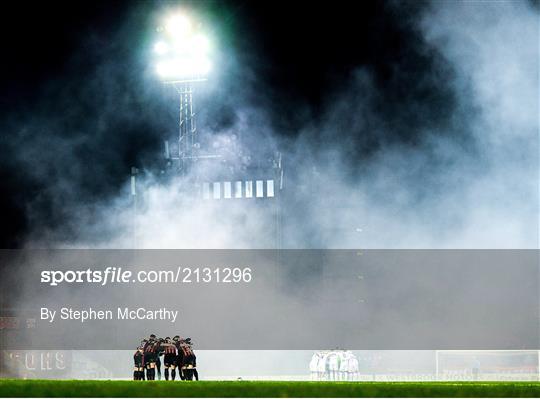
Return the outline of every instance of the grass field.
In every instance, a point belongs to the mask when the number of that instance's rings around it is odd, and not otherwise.
[[[64,380],[24,380],[2,379],[0,383],[0,396],[5,397],[540,397],[540,383],[536,382],[333,382],[231,381],[171,382],[163,381],[86,381]]]

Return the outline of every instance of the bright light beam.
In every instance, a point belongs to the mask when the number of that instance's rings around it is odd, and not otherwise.
[[[155,44],[154,49],[155,52],[160,55],[163,55],[167,53],[169,49],[169,47],[165,42],[161,41],[160,41]]]
[[[171,35],[172,39],[181,39],[190,33],[191,29],[191,23],[189,19],[185,16],[181,14],[177,14],[172,16],[168,19],[165,27],[167,32]]]
[[[171,80],[197,78],[204,77],[210,70],[211,65],[209,55],[211,46],[209,41],[205,35],[194,29],[190,20],[184,14],[175,14],[166,20],[165,28],[158,29],[158,32],[163,32],[159,41],[154,44],[154,52],[156,55],[156,71],[160,77],[166,81]]]

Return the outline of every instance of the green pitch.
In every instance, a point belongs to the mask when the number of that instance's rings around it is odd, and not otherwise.
[[[5,379],[0,381],[0,396],[5,397],[540,397],[540,382],[387,382],[294,382],[272,381],[259,382],[245,381],[202,381],[198,382],[138,381],[86,381],[64,380],[21,380]]]

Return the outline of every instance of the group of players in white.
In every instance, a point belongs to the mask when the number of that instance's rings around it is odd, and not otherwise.
[[[335,350],[333,351],[327,351],[317,352],[313,355],[309,365],[311,377],[312,380],[317,381],[351,381],[358,380],[359,374],[359,365],[358,360],[352,352],[341,350]]]

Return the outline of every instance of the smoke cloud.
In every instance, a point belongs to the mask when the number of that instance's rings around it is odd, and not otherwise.
[[[326,100],[314,115],[312,105],[287,100],[256,74],[260,66],[245,62],[254,58],[237,48],[222,48],[212,79],[198,88],[199,129],[202,149],[228,154],[243,154],[229,162],[259,162],[271,168],[269,156],[281,151],[284,171],[283,202],[283,248],[376,248],[463,249],[538,248],[539,182],[538,101],[538,7],[528,2],[434,2],[412,11],[403,3],[389,3],[388,9],[404,17],[399,26],[408,36],[407,48],[398,49],[384,78],[370,65],[356,65],[342,77],[342,83],[325,94]],[[1,126],[7,132],[1,169],[12,176],[4,184],[25,187],[11,199],[22,217],[15,238],[4,238],[5,244],[29,248],[274,248],[274,206],[240,200],[190,200],[181,193],[191,176],[163,176],[162,140],[175,136],[176,103],[172,94],[158,84],[148,63],[149,53],[132,35],[135,27],[154,23],[143,8],[132,13],[111,41],[98,37],[89,38],[84,50],[70,61],[68,74],[48,83],[40,92],[40,101],[4,119]],[[134,214],[129,182],[129,166],[139,167],[140,206]],[[201,162],[192,173],[208,176],[219,175],[221,164]],[[121,43],[130,43],[137,50],[129,54]],[[297,363],[305,365],[305,353]]]

